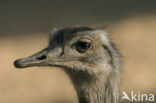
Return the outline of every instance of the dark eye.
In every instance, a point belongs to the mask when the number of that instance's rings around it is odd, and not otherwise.
[[[91,41],[87,39],[83,39],[85,40],[80,40],[76,42],[76,50],[81,53],[83,53],[90,49],[91,45]]]

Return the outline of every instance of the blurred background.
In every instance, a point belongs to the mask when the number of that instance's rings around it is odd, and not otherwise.
[[[64,72],[57,68],[43,67],[35,67],[24,69],[17,69],[13,66],[13,62],[15,59],[28,56],[42,49],[47,46],[48,41],[48,37],[50,30],[54,27],[60,27],[78,25],[86,25],[96,27],[100,27],[107,26],[107,31],[119,50],[123,56],[121,75],[120,96],[122,96],[122,91],[126,91],[129,95],[131,91],[152,94],[156,94],[156,25],[156,1],[152,0],[108,0],[110,1],[103,0],[99,0],[94,1],[88,0],[68,0],[64,1],[58,0],[11,0],[0,0],[0,103],[78,103],[76,94],[72,84],[68,76]]]

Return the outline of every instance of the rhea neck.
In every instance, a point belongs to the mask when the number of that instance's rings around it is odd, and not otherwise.
[[[91,74],[86,71],[80,71],[66,70],[67,73],[70,77],[76,90],[79,102],[80,103],[117,103],[118,99],[118,81],[119,81],[117,77],[118,77],[118,73],[116,72],[112,72],[108,75],[105,75],[107,74],[101,72],[97,74]]]

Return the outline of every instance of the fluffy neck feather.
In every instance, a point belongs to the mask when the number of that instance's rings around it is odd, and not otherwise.
[[[70,77],[72,81],[77,92],[78,97],[79,101],[79,103],[117,103],[118,99],[118,88],[119,78],[119,74],[117,70],[111,71],[109,74],[105,75],[105,73],[101,72],[97,74],[90,74],[86,71],[80,71],[66,70],[66,71]]]

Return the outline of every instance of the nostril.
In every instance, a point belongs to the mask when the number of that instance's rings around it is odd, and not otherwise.
[[[37,58],[35,59],[42,60],[47,58],[47,56],[45,55],[41,55],[43,56]]]

